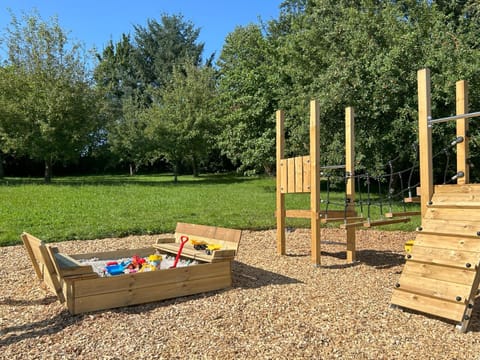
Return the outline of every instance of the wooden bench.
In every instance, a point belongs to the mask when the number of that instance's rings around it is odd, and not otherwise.
[[[189,241],[183,246],[181,256],[192,259],[199,260],[211,263],[222,261],[229,261],[233,260],[237,252],[241,237],[241,230],[184,223],[177,223],[174,238],[160,239],[153,246],[160,251],[176,255],[180,249],[182,236],[187,236]],[[194,244],[196,242],[208,245],[217,245],[221,248],[212,251],[200,250],[195,249]]]

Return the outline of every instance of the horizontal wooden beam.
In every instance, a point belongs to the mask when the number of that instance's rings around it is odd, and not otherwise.
[[[385,217],[388,218],[392,218],[402,216],[412,216],[421,215],[421,211],[407,211],[403,212],[393,212],[385,213]]]
[[[410,220],[410,218],[396,218],[398,219],[384,220],[368,221],[363,223],[363,226],[366,227],[372,227],[377,226],[388,225],[398,223],[402,223],[409,222]]]

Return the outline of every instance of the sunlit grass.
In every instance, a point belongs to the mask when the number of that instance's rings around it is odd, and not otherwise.
[[[25,230],[47,241],[56,241],[76,239],[88,239],[135,234],[148,234],[173,232],[178,221],[243,229],[264,229],[275,228],[275,179],[267,177],[239,177],[231,175],[206,175],[195,178],[190,176],[181,176],[178,183],[174,183],[171,176],[163,175],[139,175],[134,177],[122,176],[88,176],[55,178],[51,185],[44,185],[41,179],[7,178],[0,182],[0,195],[3,205],[0,209],[0,245],[18,244],[20,234]],[[308,195],[295,195],[287,195],[287,209],[308,209],[310,202]],[[287,226],[309,227],[308,220],[288,219]],[[412,230],[416,226],[415,222],[408,224],[389,225],[388,229]],[[336,197],[340,203],[344,194],[336,193],[332,198]],[[372,211],[372,218],[380,216],[379,210]]]

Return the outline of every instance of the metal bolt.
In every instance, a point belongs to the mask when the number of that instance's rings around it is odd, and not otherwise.
[[[466,263],[465,265],[468,269],[469,267],[470,269],[471,265],[470,263]]]
[[[423,229],[421,226],[419,227],[417,227],[417,231],[422,231]]]
[[[411,259],[412,257],[411,253],[410,255],[409,253],[406,257],[407,259]]]
[[[459,302],[463,299],[462,298],[461,296],[456,296],[456,298],[455,298],[457,302]]]
[[[395,285],[396,288],[399,288],[400,286],[399,282],[398,284],[397,282]]]

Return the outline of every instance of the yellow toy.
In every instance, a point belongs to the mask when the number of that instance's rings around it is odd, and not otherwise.
[[[412,239],[413,240],[409,240],[406,242],[404,247],[406,252],[409,253],[412,251],[412,248],[414,244],[414,240]]]

